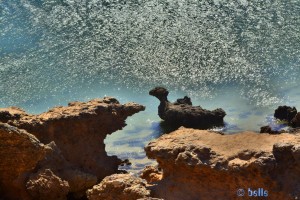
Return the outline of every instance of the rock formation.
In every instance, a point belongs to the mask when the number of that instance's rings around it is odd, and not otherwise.
[[[291,121],[290,124],[291,122],[292,127],[300,127],[300,113],[299,111]]]
[[[261,126],[260,133],[278,134],[283,133],[283,131],[281,131],[273,130],[271,126],[263,126],[262,128]]]
[[[284,122],[288,125],[291,126],[286,130],[273,130],[271,126],[265,126],[261,127],[260,133],[278,134],[286,132],[292,133],[296,133],[300,132],[299,127],[300,129],[300,112],[297,113],[297,109],[295,107],[285,106],[280,106],[275,110],[274,115],[275,118]]]
[[[146,183],[141,179],[129,174],[114,174],[103,179],[101,183],[97,185],[96,185],[91,189],[87,191],[87,196],[89,200],[135,200],[140,198],[149,197],[150,195],[150,190],[146,189]]]
[[[5,197],[5,199],[43,199],[43,195],[49,199],[66,198],[66,193],[70,193],[74,197],[79,197],[85,193],[86,189],[90,188],[105,177],[118,172],[118,166],[122,161],[115,156],[107,156],[105,149],[104,138],[109,134],[124,127],[126,118],[136,113],[145,109],[145,107],[134,103],[130,103],[122,105],[116,99],[107,97],[103,99],[96,99],[85,103],[79,102],[73,102],[65,107],[57,107],[39,115],[31,115],[20,109],[15,107],[0,109],[0,121],[6,123],[0,125],[0,197]],[[61,190],[57,190],[57,184],[62,186]],[[51,191],[51,195],[48,195],[46,191]],[[42,185],[45,181],[48,185]]]
[[[220,199],[228,200],[242,198],[237,195],[238,189],[242,189],[247,200],[254,190],[260,190],[261,195],[265,195],[260,188],[267,192],[268,199],[281,200],[300,198],[300,134],[288,134],[284,133],[279,135],[259,134],[252,132],[247,132],[230,135],[222,135],[207,131],[182,128],[174,132],[164,135],[150,143],[145,148],[146,153],[149,158],[156,159],[163,172],[163,177],[154,188],[154,196],[166,199],[179,200],[183,199],[188,200],[203,199],[207,200]]]
[[[294,118],[297,113],[297,109],[294,107],[284,106],[280,106],[275,110],[274,117],[280,120],[284,120],[290,123],[293,118]]]
[[[140,176],[140,177],[144,179],[149,183],[153,183],[161,180],[162,178],[162,173],[156,165],[156,167],[154,166],[146,166],[143,170]]]
[[[26,185],[27,190],[33,198],[34,199],[53,199],[62,200],[66,199],[67,194],[69,193],[70,187],[68,182],[55,175],[50,169],[47,169],[35,175],[32,175]]]
[[[288,106],[280,106],[275,110],[274,117],[280,120],[284,120],[285,121],[291,126],[295,128],[296,128],[300,127],[300,115],[299,111],[297,114],[297,110],[294,106],[293,108]]]
[[[164,120],[168,123],[172,125],[189,127],[198,128],[210,128],[214,126],[219,126],[224,124],[223,119],[226,114],[223,109],[219,108],[215,110],[211,111],[204,109],[199,106],[192,106],[191,100],[187,96],[182,99],[178,99],[175,103],[170,103],[167,97],[169,93],[165,88],[160,87],[156,87],[149,92],[150,95],[154,96],[159,99],[160,103],[158,110],[158,114],[160,118]]]
[[[20,130],[14,127],[7,124],[0,123],[0,197],[7,199],[17,199],[21,197],[28,200],[29,196],[26,192],[25,185],[25,180],[27,175],[34,170],[38,162],[43,159],[46,154],[47,150],[43,144],[41,144],[37,138],[23,130]]]

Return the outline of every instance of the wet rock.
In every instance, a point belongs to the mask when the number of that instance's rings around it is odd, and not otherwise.
[[[153,183],[161,180],[162,178],[162,173],[157,166],[146,166],[143,170],[140,176],[140,177],[144,179],[149,183]]]
[[[87,191],[87,196],[89,200],[117,200],[115,199],[122,200],[134,200],[150,196],[150,190],[147,189],[145,184],[142,179],[133,176],[129,174],[114,174],[103,179],[100,184],[96,185],[91,189]]]
[[[264,133],[275,134],[280,134],[281,132],[280,131],[276,131],[274,130],[269,126],[264,126],[262,127],[261,128],[260,133]]]
[[[294,118],[297,113],[297,109],[294,107],[284,106],[280,106],[275,110],[274,117],[280,120],[284,120],[290,123],[293,118]]]
[[[38,199],[43,200],[41,199],[54,200],[62,200],[67,199],[67,195],[69,192],[69,186],[68,182],[63,180],[54,174],[50,169],[46,169],[46,170],[39,172],[38,173],[31,176],[26,185],[27,189],[32,197],[34,199]]]
[[[209,128],[215,126],[220,126],[224,123],[223,119],[226,114],[223,109],[219,108],[215,110],[211,111],[204,109],[199,106],[192,106],[192,103],[188,97],[184,97],[183,99],[179,99],[174,103],[170,103],[167,97],[169,93],[165,88],[160,87],[156,87],[149,92],[150,95],[154,96],[160,100],[160,104],[158,108],[158,114],[160,118],[164,120],[171,125],[190,127],[199,128]]]
[[[268,191],[268,199],[291,199],[300,198],[300,177],[299,152],[300,134],[290,134],[284,133],[277,135],[263,134],[259,134],[252,132],[247,132],[230,135],[222,135],[207,131],[182,128],[167,135],[164,135],[148,144],[145,148],[146,153],[149,158],[156,159],[163,172],[162,180],[157,182],[153,189],[153,196],[165,199],[179,200],[180,199],[190,200],[199,199],[234,199],[238,198],[236,194],[238,188],[246,189],[250,188],[254,189],[261,188]]]

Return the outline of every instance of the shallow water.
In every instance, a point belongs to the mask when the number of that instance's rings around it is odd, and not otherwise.
[[[212,109],[220,107],[226,111],[226,126],[217,129],[229,134],[245,130],[259,131],[260,126],[270,124],[276,128],[276,123],[272,117],[275,108],[279,105],[286,104],[300,108],[300,95],[298,79],[300,72],[300,1],[289,1],[277,0],[257,1],[238,0],[232,1],[154,0],[133,0],[129,1],[115,0],[0,0],[0,107],[19,106],[32,113],[41,113],[56,105],[67,105],[67,102],[76,100],[85,101],[97,97],[114,96],[122,103],[133,101],[143,104],[147,109],[127,120],[128,127],[107,137],[106,141],[108,153],[117,155],[122,158],[129,158],[133,164],[129,169],[134,170],[140,169],[147,163],[152,162],[145,158],[143,147],[151,140],[156,138],[164,132],[157,114],[158,101],[148,95],[148,91],[159,84],[166,87],[171,91],[169,99],[174,101],[178,98],[187,95],[191,96],[194,105],[200,105],[205,108]]]

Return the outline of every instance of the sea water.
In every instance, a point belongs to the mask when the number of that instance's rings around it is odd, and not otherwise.
[[[208,109],[223,108],[227,114],[225,118],[226,126],[214,128],[229,134],[246,130],[258,131],[261,126],[270,124],[276,128],[281,128],[272,117],[275,107],[285,104],[300,108],[299,76],[300,72],[300,1],[296,0],[287,1],[281,0],[252,1],[242,0],[225,1],[213,0],[200,1],[192,0],[25,0],[0,0],[0,107],[18,106],[30,113],[41,113],[54,106],[64,105],[73,100],[84,101],[105,96],[114,96],[122,103],[133,101],[145,105],[147,109],[127,119],[127,127],[107,137],[105,141],[108,154],[130,159],[133,164],[129,169],[135,171],[152,162],[146,158],[143,148],[150,141],[168,131],[157,115],[158,100],[148,95],[148,91],[156,86],[165,86],[170,92],[169,99],[173,101],[186,95],[190,96],[194,105],[199,105]]]

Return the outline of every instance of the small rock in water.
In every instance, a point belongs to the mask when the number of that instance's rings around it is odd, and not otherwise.
[[[160,104],[158,108],[158,114],[160,117],[162,119],[170,125],[177,126],[183,126],[193,128],[206,129],[211,128],[215,126],[223,126],[224,124],[223,118],[224,118],[226,114],[224,110],[220,108],[211,111],[204,109],[199,106],[193,106],[190,98],[186,96],[182,99],[178,99],[175,103],[170,103],[167,97],[169,93],[168,90],[162,87],[156,87],[149,92],[149,96],[150,95],[154,96],[160,100]]]
[[[292,119],[296,116],[297,112],[297,109],[294,107],[292,107],[284,105],[285,106],[280,106],[275,110],[274,117],[280,120],[284,120],[288,122],[289,123],[290,123]]]

